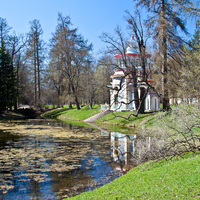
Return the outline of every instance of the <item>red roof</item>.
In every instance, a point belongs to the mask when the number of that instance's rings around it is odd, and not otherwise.
[[[140,58],[140,54],[134,53],[126,53],[126,56],[130,56],[135,57],[139,56]],[[113,56],[116,58],[123,57],[123,55],[121,54],[117,54]],[[149,58],[151,57],[151,54],[146,54],[146,57]]]

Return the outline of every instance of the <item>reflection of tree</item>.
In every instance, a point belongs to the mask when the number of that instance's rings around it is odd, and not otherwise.
[[[4,167],[1,164],[1,172],[3,169],[9,172],[13,171],[12,176],[4,174],[0,177],[2,184],[5,179],[7,182],[7,188],[3,188],[5,193],[10,189],[14,195],[14,188],[19,195],[25,187],[24,193],[30,193],[33,198],[39,198],[43,194],[44,188],[47,188],[60,196],[72,196],[86,190],[86,189],[98,186],[107,183],[115,177],[110,166],[110,160],[109,151],[110,147],[109,138],[101,136],[97,130],[74,127],[63,126],[58,122],[53,122],[55,129],[50,126],[50,122],[46,122],[42,126],[40,122],[32,121],[26,125],[20,124],[17,126],[9,127],[10,131],[18,134],[22,136],[19,140],[12,142],[12,141],[8,144],[10,149],[5,149],[0,152],[0,163],[3,159],[5,163]],[[96,171],[103,177],[96,178],[95,174],[91,174]],[[10,183],[12,187],[8,187]]]
[[[10,134],[9,132],[5,132],[0,130],[0,150],[4,148],[6,146],[7,142],[11,140],[15,140],[19,139],[19,136]]]

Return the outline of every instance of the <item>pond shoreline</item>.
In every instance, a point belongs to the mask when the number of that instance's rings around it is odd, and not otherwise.
[[[181,158],[167,162],[161,163],[157,162],[149,165],[149,163],[145,163],[131,170],[125,175],[93,191],[84,193],[71,198],[74,199],[99,199],[128,198],[136,199],[140,198],[143,199],[147,198],[156,199],[171,199],[178,198],[182,199],[189,198],[193,199],[200,198],[200,195],[198,191],[200,191],[200,182],[198,181],[200,178],[199,169],[200,171],[200,155],[190,155],[184,159]],[[125,120],[121,119],[113,121],[105,126],[111,126],[111,129],[115,126],[125,129],[129,126],[128,133],[131,130],[135,131],[137,127],[142,130],[151,129],[157,130],[154,124],[155,120],[157,119],[155,114],[146,114],[133,119],[130,123]],[[78,125],[85,124],[82,119],[77,114],[83,111],[64,109],[56,109],[49,112],[44,113],[41,117],[57,119],[65,121],[70,120],[71,123]],[[101,121],[106,119],[102,119],[96,121],[94,126],[103,125],[103,127],[105,123]],[[118,113],[120,115],[128,115],[129,113],[124,112]],[[79,120],[74,120],[75,114],[76,112]],[[90,111],[84,110],[88,113]],[[164,112],[162,116],[165,116]],[[134,127],[131,125],[135,125]]]
[[[96,120],[92,123],[101,126],[109,130],[111,130],[115,129],[115,127],[122,130],[123,132],[123,129],[127,129],[131,132],[135,131],[136,133],[137,129],[143,128],[150,127],[155,119],[156,113],[147,113],[138,115],[138,117],[133,116],[129,117],[129,116],[133,114],[133,111],[125,111],[121,112],[111,112],[107,114],[99,119]],[[43,118],[56,119],[69,123],[76,125],[78,125],[88,127],[88,123],[84,122],[89,118],[90,118],[95,115],[102,112],[99,107],[91,109],[87,108],[88,107],[84,107],[80,110],[74,109],[60,108],[62,109],[55,109],[46,112],[41,115]]]
[[[42,189],[48,186],[48,192],[53,184],[55,188],[61,187],[61,189],[53,192],[61,199],[60,197],[73,196],[90,189],[94,189],[107,183],[120,176],[120,173],[115,170],[111,154],[109,135],[103,135],[99,130],[73,126],[69,124],[62,123],[56,120],[41,119],[23,120],[18,120],[0,121],[0,137],[5,141],[0,143],[0,149],[1,153],[0,160],[3,164],[0,166],[2,173],[0,177],[0,193],[2,192],[2,197],[6,199],[17,191],[18,198],[26,194],[23,189],[23,182],[30,186],[33,182],[34,185],[41,184]],[[55,199],[55,194],[51,197],[48,196],[48,199]]]
[[[41,115],[47,111],[44,110],[28,108],[22,108],[20,109],[9,111],[3,111],[5,112],[0,115],[0,120],[8,120],[25,119],[36,119],[41,118]]]

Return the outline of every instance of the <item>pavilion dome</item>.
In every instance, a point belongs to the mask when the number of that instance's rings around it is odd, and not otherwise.
[[[128,54],[133,54],[131,53],[135,54],[138,54],[139,53],[138,46],[137,42],[135,41],[133,35],[132,36],[130,41],[129,39],[129,44],[126,50],[127,55]]]
[[[126,49],[126,56],[136,57],[140,56],[138,45],[136,41],[134,39],[133,34],[131,38],[128,42],[128,47]],[[123,57],[123,55],[121,54],[117,54],[113,56],[118,59],[119,58]],[[148,58],[152,57],[151,56],[151,54],[147,53],[146,56]]]

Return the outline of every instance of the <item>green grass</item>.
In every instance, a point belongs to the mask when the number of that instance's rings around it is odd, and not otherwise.
[[[132,116],[127,121],[128,116],[134,112],[131,111],[127,111],[123,112],[114,112],[107,115],[95,121],[96,124],[100,124],[100,126],[103,126],[109,130],[113,130],[116,126],[119,132],[119,128],[124,134],[126,131],[126,133],[130,134],[130,129],[137,127],[143,126],[147,126],[150,127],[153,123],[155,120],[155,113],[151,113],[139,114],[138,117]],[[99,105],[95,105],[94,104],[93,109],[90,109],[88,105],[85,106],[80,109],[82,110],[78,110],[75,108],[71,109],[65,108],[59,109],[55,109],[47,112],[42,115],[42,117],[47,118],[55,118],[69,123],[73,123],[73,124],[77,121],[84,121],[84,120],[101,112],[100,107]],[[125,128],[129,128],[129,130],[124,131]],[[81,126],[83,125],[85,124],[81,124]]]
[[[143,126],[151,126],[153,123],[155,119],[155,113],[153,113],[139,114],[138,117],[132,116],[127,121],[128,116],[134,112],[130,111],[126,111],[124,112],[114,112],[107,115],[95,121],[95,123],[100,124],[100,125],[108,128],[108,130],[113,130],[113,126],[115,126],[114,128],[118,127],[118,131],[121,130],[124,132],[123,129],[127,128],[131,128]],[[55,109],[47,112],[42,115],[42,117],[47,118],[56,118],[60,120],[68,122],[73,123],[76,121],[84,121],[84,120],[101,112],[100,107],[99,105],[95,105],[94,104],[93,109],[90,109],[88,105],[87,105],[78,110],[75,108],[71,109],[65,108],[59,109]],[[128,129],[128,133],[130,134],[130,132]]]
[[[67,108],[55,109],[47,112],[42,115],[42,117],[49,118],[56,118],[60,120],[67,121],[82,121],[100,112],[101,112],[100,107],[99,105],[94,105],[92,110],[91,108],[90,110],[89,106],[85,106],[78,110],[75,108],[71,109]]]
[[[58,109],[54,109],[50,111],[48,111],[41,115],[42,117],[47,118],[56,118],[60,115],[64,114],[67,110],[70,110],[67,108],[60,108]]]
[[[88,105],[85,106],[80,109],[82,110],[77,110],[77,109],[73,107],[73,109],[66,108],[62,108],[56,109],[43,113],[45,114],[40,115],[44,118],[58,119],[58,120],[71,124],[79,126],[81,126],[89,128],[94,128],[92,127],[86,123],[82,122],[86,119],[100,112],[101,112],[100,107],[99,105],[95,105],[94,104],[93,109],[90,109]]]
[[[44,105],[44,108],[57,108],[57,105]],[[67,105],[63,105],[63,108],[69,108],[69,106]],[[75,107],[74,104],[73,107]]]
[[[85,106],[79,110],[75,109],[70,109],[63,113],[58,118],[58,119],[66,121],[66,120],[69,121],[82,121],[92,116],[101,112],[100,107],[101,106],[94,106],[93,109],[90,109],[89,106]]]
[[[127,174],[100,188],[86,193],[82,193],[81,195],[71,198],[73,200],[79,199],[83,200],[85,199],[89,200],[100,199],[200,199],[200,156],[196,154],[196,156],[185,159],[181,159],[167,162],[163,163],[155,163],[148,166],[146,163],[131,170]]]
[[[127,111],[123,112],[114,112],[107,115],[97,120],[96,123],[111,124],[120,126],[133,127],[137,127],[141,125],[142,124],[145,126],[151,126],[155,119],[155,113],[151,113],[139,114],[138,117],[132,116],[127,120],[128,119],[124,119],[130,117],[128,116],[134,112],[131,111]]]

